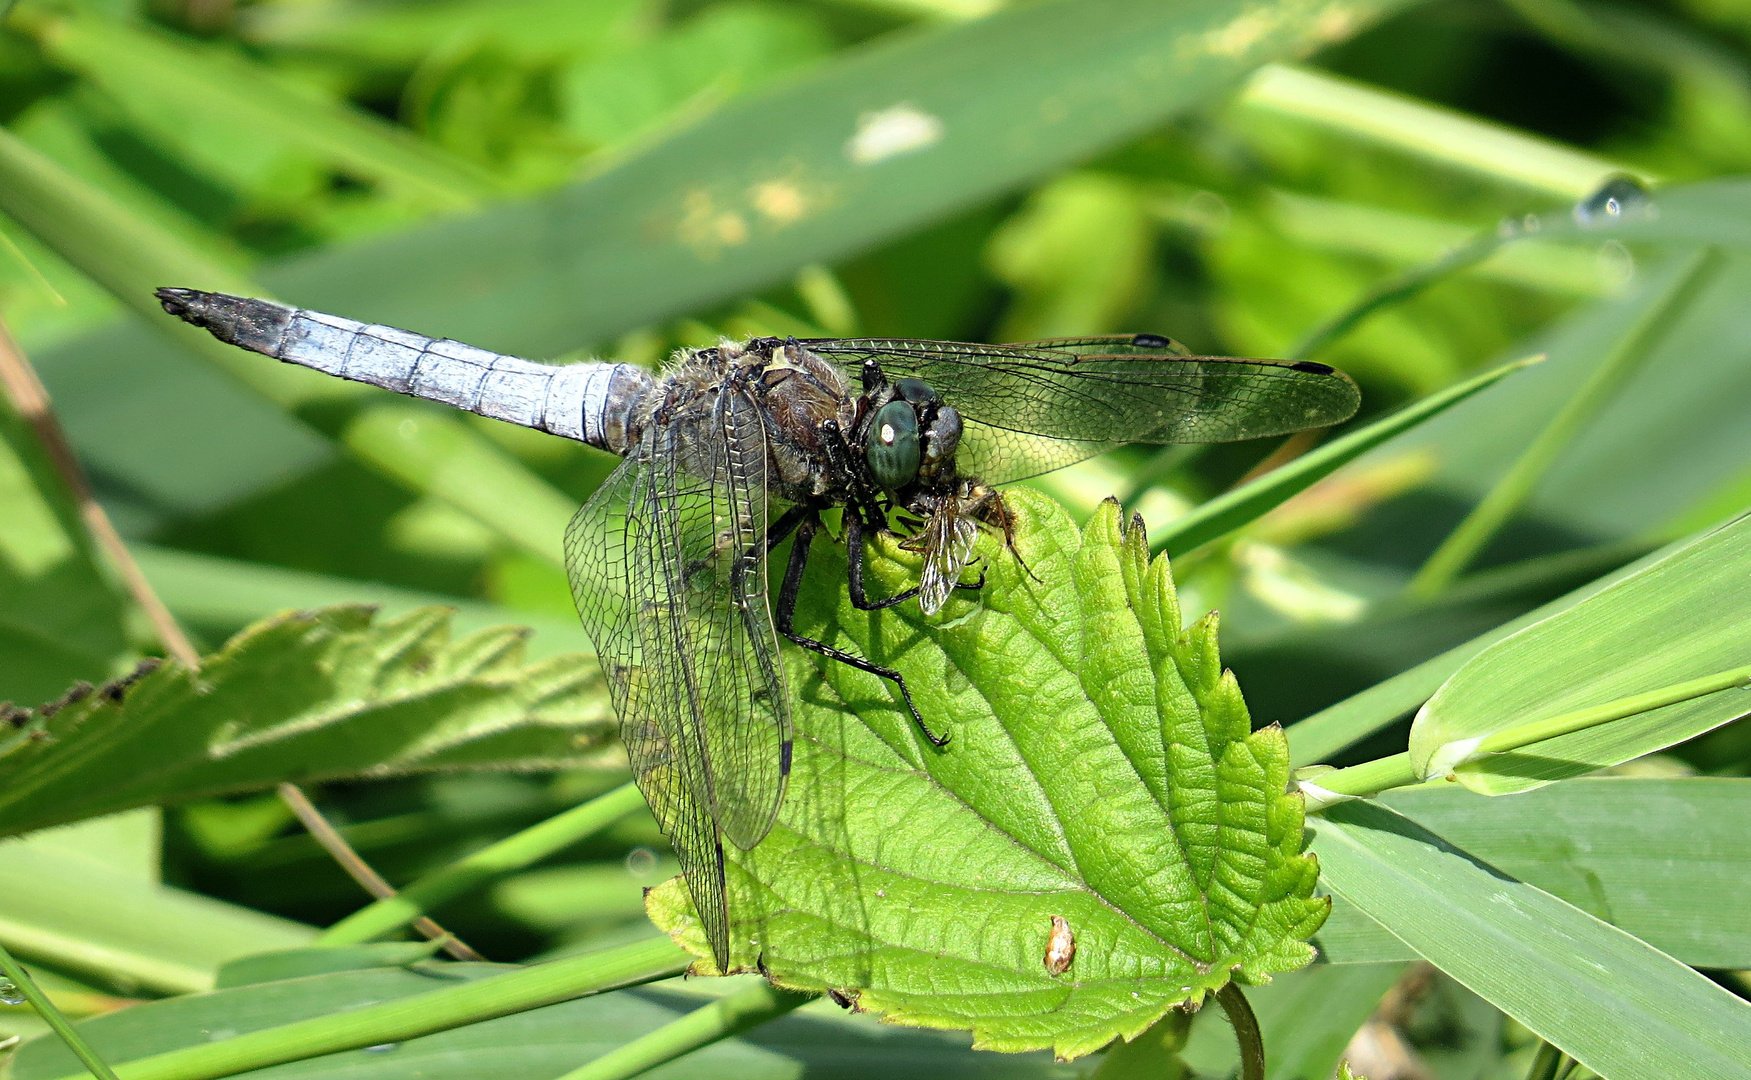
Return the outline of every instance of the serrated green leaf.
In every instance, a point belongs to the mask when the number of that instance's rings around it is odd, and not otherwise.
[[[973,1029],[977,1046],[1007,1050],[1043,1048],[1070,1058],[1142,1032],[1175,1005],[1198,1001],[1233,978],[1254,983],[1305,964],[1326,904],[1310,895],[1317,869],[1302,853],[1302,801],[1284,793],[1288,751],[1278,728],[1253,731],[1237,685],[1219,664],[1213,615],[1184,631],[1167,561],[1149,561],[1145,535],[1109,502],[1081,532],[1065,511],[1040,494],[1020,490],[1005,496],[1016,521],[1014,555],[989,540],[986,589],[928,622],[904,608],[859,613],[840,588],[817,588],[798,611],[799,632],[843,645],[904,672],[922,714],[951,733],[945,749],[930,747],[886,683],[839,664],[820,667],[792,655],[798,741],[787,798],[775,830],[752,852],[736,854],[729,871],[733,963],[762,968],[786,986],[855,994],[859,1006],[905,1024]],[[684,894],[674,882],[653,892],[652,917],[704,955]],[[896,592],[916,576],[916,559],[891,546],[869,563],[883,589]],[[1076,948],[1070,967],[1054,974],[1046,958],[1056,915]],[[844,565],[825,550],[811,572],[827,583],[843,576]]]
[[[1507,637],[1465,664],[1420,710],[1410,733],[1410,755],[1419,775],[1448,770],[1453,756],[1487,735],[1746,665],[1751,656],[1751,624],[1743,616],[1751,599],[1751,518],[1741,518],[1704,536],[1570,609]],[[1751,697],[1736,687],[1458,765],[1451,770],[1468,788],[1487,794],[1508,794],[1601,769],[1659,750],[1751,712]]]
[[[376,625],[369,607],[343,606],[277,616],[242,632],[193,675],[174,661],[94,692],[87,688],[25,720],[0,746],[0,834],[18,832],[136,806],[259,787],[278,781],[459,769],[555,768],[582,762],[609,737],[610,711],[594,659],[570,653],[525,666],[522,629],[504,626],[450,641],[447,610],[429,607]]]

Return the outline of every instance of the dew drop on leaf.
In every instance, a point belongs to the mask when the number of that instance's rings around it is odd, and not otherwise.
[[[9,1005],[15,1005],[24,1004],[27,1000],[23,992],[16,983],[9,979],[0,978],[0,1002]]]

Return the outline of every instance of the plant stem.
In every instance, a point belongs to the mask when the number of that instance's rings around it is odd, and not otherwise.
[[[762,981],[700,1008],[563,1075],[559,1080],[623,1080],[640,1074],[701,1047],[735,1035],[782,1016],[815,998],[811,995],[782,990]]]
[[[1751,664],[1579,710],[1503,729],[1478,739],[1453,761],[1432,759],[1426,776],[1418,773],[1408,753],[1402,753],[1363,764],[1310,776],[1302,782],[1310,813],[1336,801],[1326,796],[1368,797],[1392,788],[1414,785],[1449,772],[1463,764],[1711,694],[1751,684]]]
[[[526,867],[608,826],[644,804],[635,784],[629,783],[480,850],[409,885],[394,896],[380,899],[329,928],[316,940],[319,945],[332,946],[366,942],[412,922],[435,907],[510,872]]]
[[[1696,253],[1668,286],[1640,314],[1584,385],[1569,399],[1485,497],[1433,553],[1406,589],[1412,595],[1426,598],[1441,593],[1461,574],[1526,500],[1563,451],[1628,380],[1714,276],[1724,261],[1719,249],[1710,246]]]
[[[278,795],[325,852],[369,895],[379,901],[397,896],[397,890],[372,867],[347,841],[311,801],[301,788],[289,782],[283,782],[276,787]],[[411,921],[412,928],[429,940],[443,940],[443,950],[454,959],[464,961],[483,961],[485,957],[429,917],[422,916]]]
[[[640,984],[681,973],[693,957],[665,938],[653,938],[405,998],[265,1029],[146,1057],[122,1065],[115,1071],[120,1080],[206,1080],[353,1049],[397,1042],[614,989]],[[90,1074],[72,1074],[59,1080],[80,1080]]]
[[[1256,1018],[1243,992],[1236,983],[1230,981],[1213,995],[1226,1014],[1236,1034],[1242,1067],[1241,1080],[1264,1080],[1266,1074],[1264,1049],[1261,1032]]]
[[[116,1075],[84,1040],[73,1026],[36,984],[23,966],[0,944],[0,973],[15,986],[37,1013],[85,1066],[91,1075],[101,1080],[117,1080]]]
[[[1751,665],[1737,668],[1620,699],[1511,728],[1486,736],[1477,746],[1477,756],[1503,752],[1725,690],[1745,686],[1751,679]]]
[[[179,625],[155,593],[97,499],[55,415],[45,388],[4,324],[0,320],[0,384],[23,419],[31,426],[59,477],[70,492],[88,532],[118,572],[129,593],[147,617],[167,653],[190,670],[199,670],[201,657]]]

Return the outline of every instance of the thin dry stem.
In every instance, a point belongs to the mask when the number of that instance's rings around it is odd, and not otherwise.
[[[0,319],[0,385],[21,417],[31,426],[62,482],[73,495],[79,514],[91,536],[119,574],[132,599],[144,611],[166,653],[191,671],[199,671],[201,656],[152,587],[94,495],[91,485],[69,444],[40,379],[9,333],[4,321]],[[278,794],[328,854],[374,898],[394,896],[396,891],[358,855],[298,787],[282,782]],[[446,939],[445,950],[458,960],[481,960],[485,958],[427,917],[413,924],[427,939]]]
[[[322,848],[371,896],[378,899],[386,899],[396,895],[396,890],[361,857],[335,827],[321,813],[297,785],[282,782],[278,787],[278,795]],[[456,960],[479,961],[486,959],[429,917],[421,917],[410,924],[421,934],[431,940],[445,939],[444,950]]]

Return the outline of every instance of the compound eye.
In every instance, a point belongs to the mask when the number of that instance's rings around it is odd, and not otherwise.
[[[866,457],[876,481],[887,491],[898,490],[915,480],[919,469],[921,454],[918,421],[913,407],[905,401],[896,399],[883,406],[876,414],[869,430]]]

